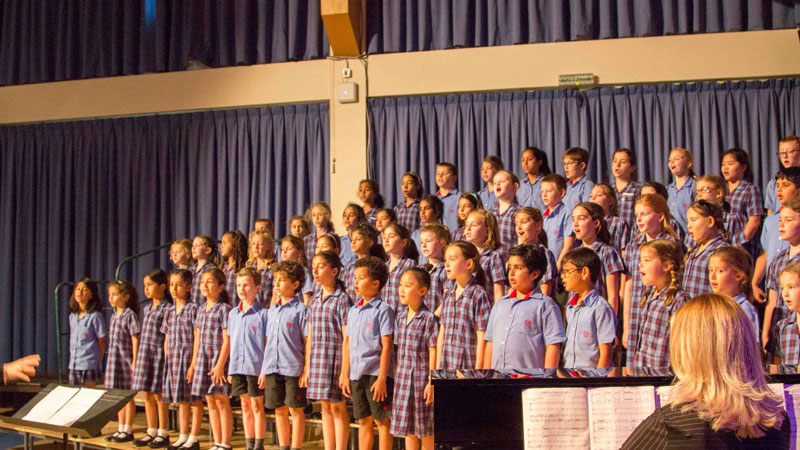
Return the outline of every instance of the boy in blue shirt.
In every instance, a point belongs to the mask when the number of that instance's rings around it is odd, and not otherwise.
[[[240,304],[229,312],[227,333],[230,339],[229,376],[232,387],[231,396],[240,396],[243,418],[243,426],[245,434],[246,450],[264,450],[263,442],[266,429],[266,422],[263,403],[263,389],[258,386],[258,378],[263,360],[267,329],[267,311],[257,299],[261,283],[261,272],[251,267],[244,267],[237,272],[236,289]]]
[[[442,202],[444,206],[442,221],[449,229],[451,233],[455,232],[458,228],[458,205],[460,194],[456,186],[458,174],[456,166],[448,162],[438,162],[436,166],[435,180],[438,187],[437,196]]]
[[[561,277],[566,290],[572,295],[568,300],[566,309],[567,327],[564,354],[564,366],[570,368],[580,368],[611,367],[613,359],[613,346],[616,336],[617,320],[613,310],[608,302],[594,289],[602,268],[602,263],[596,253],[591,248],[581,247],[570,251],[565,255],[562,265]]]
[[[484,366],[499,370],[522,371],[537,368],[559,368],[560,346],[566,339],[558,306],[551,298],[542,294],[538,287],[538,283],[547,267],[547,260],[544,250],[529,244],[523,244],[510,249],[507,267],[511,290],[495,304],[491,311],[484,337],[486,342],[484,354]]]
[[[563,255],[572,248],[574,241],[571,209],[567,209],[562,201],[566,191],[566,180],[558,174],[549,174],[542,179],[541,186],[542,199],[546,209],[542,212],[543,218],[543,226],[548,238],[548,249],[556,256],[557,266],[560,270]]]
[[[566,195],[564,202],[570,215],[575,206],[581,203],[590,201],[590,196],[594,183],[585,176],[585,172],[588,166],[589,154],[587,150],[579,147],[572,147],[565,151],[562,162],[566,179],[567,179]]]
[[[265,390],[265,407],[271,409],[275,409],[278,439],[281,450],[297,449],[301,448],[304,436],[305,420],[304,409],[306,405],[307,368],[305,366],[305,353],[307,333],[307,310],[302,297],[301,287],[305,280],[305,268],[295,261],[282,261],[273,267],[273,291],[279,299],[268,311],[266,344],[259,380],[259,387]],[[291,423],[291,448],[289,444],[290,432],[289,414],[292,418]]]
[[[343,345],[343,362],[339,382],[345,396],[352,399],[353,407],[353,416],[359,421],[359,445],[362,450],[373,448],[374,434],[372,425],[374,420],[377,426],[379,437],[379,450],[391,450],[393,442],[390,432],[390,424],[393,384],[391,364],[395,316],[393,309],[381,300],[380,293],[388,278],[388,269],[385,263],[377,257],[367,256],[356,261],[354,274],[355,282],[355,294],[361,299],[348,311],[347,324]]]

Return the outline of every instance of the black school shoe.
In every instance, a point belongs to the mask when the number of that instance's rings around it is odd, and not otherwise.
[[[147,446],[154,440],[154,436],[146,435],[142,438],[138,439],[133,442],[136,447],[143,447]]]
[[[169,446],[169,436],[156,436],[148,445],[149,448],[155,449],[164,448]]]
[[[200,446],[198,441],[196,441],[188,447],[184,446],[177,447],[180,449],[183,450],[200,450]]]
[[[133,441],[133,435],[129,433],[123,432],[118,432],[111,436],[104,438],[109,442],[118,443],[122,443],[129,442]]]

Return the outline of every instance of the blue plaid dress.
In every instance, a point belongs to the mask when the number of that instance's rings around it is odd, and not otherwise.
[[[622,218],[615,216],[606,216],[605,219],[608,225],[609,232],[611,236],[612,240],[611,244],[618,252],[622,251],[630,240],[631,236],[631,228]]]
[[[328,296],[322,299],[322,293],[315,294],[309,301],[309,311],[308,320],[311,342],[311,347],[309,359],[309,378],[307,396],[315,400],[326,400],[332,402],[344,402],[344,396],[338,385],[338,379],[341,371],[342,363],[343,328],[347,325],[347,318],[348,312],[353,303],[341,285],[337,284],[336,289]]]
[[[506,276],[504,264],[501,254],[498,250],[493,250],[487,247],[481,252],[479,262],[486,275],[487,284],[486,289],[490,292],[490,296],[493,296],[493,283],[506,284]]]
[[[355,270],[355,261],[342,269],[341,276],[340,278],[344,284],[347,292],[351,299],[356,300],[355,285],[355,280],[354,276]]]
[[[400,258],[397,263],[394,269],[390,270],[387,281],[381,290],[381,296],[386,304],[396,313],[397,313],[401,305],[399,295],[399,286],[402,275],[407,269],[415,267],[417,263],[413,260],[408,258]]]
[[[670,329],[670,319],[674,313],[689,300],[688,296],[679,290],[676,294],[672,303],[667,307],[664,302],[667,286],[660,291],[652,293],[642,308],[641,315],[648,320],[643,320],[634,337],[633,346],[628,348],[628,356],[633,360],[632,367],[670,367],[669,341]]]
[[[763,198],[758,187],[748,180],[743,179],[734,190],[728,193],[725,200],[731,205],[730,214],[737,216],[741,219],[743,227],[752,216],[762,216],[766,213],[763,206]],[[760,246],[756,235],[751,240],[746,242],[744,246],[755,259],[758,255],[758,251]],[[731,241],[735,246],[737,244],[731,236]]]
[[[191,395],[191,385],[186,379],[188,369],[191,363],[193,348],[195,324],[198,306],[193,303],[186,303],[179,312],[174,307],[169,310],[161,326],[161,332],[167,336],[167,343],[168,349],[166,357],[166,368],[162,393],[165,403],[190,403],[201,399]]]
[[[508,208],[501,214],[498,207],[490,209],[490,212],[496,217],[497,221],[500,240],[500,249],[502,255],[507,255],[510,248],[516,245],[517,241],[516,229],[514,220],[516,213],[520,210],[520,206],[515,199]]]
[[[261,277],[260,289],[256,297],[256,298],[265,308],[269,308],[271,302],[273,287],[273,276],[272,272],[269,268],[266,268],[259,270]],[[257,266],[253,264],[252,268],[257,268]]]
[[[444,290],[448,280],[444,268],[444,262],[440,261],[439,263],[432,267],[429,273],[431,285],[429,290],[424,297],[425,304],[430,311],[435,312],[441,303],[444,294]]]
[[[778,330],[777,326],[778,322],[793,314],[782,298],[782,293],[779,284],[779,274],[789,263],[800,262],[800,251],[793,257],[789,258],[789,248],[779,252],[767,269],[766,289],[775,291],[777,295],[776,303],[771,320],[769,336],[773,343],[778,335]]]
[[[236,286],[237,271],[230,266],[226,264],[222,269],[226,279],[225,288],[228,293],[230,297],[232,306],[238,306],[239,302],[237,293]]]
[[[622,191],[616,190],[616,183],[612,183],[617,195],[618,203],[618,217],[622,219],[629,227],[636,227],[634,208],[636,200],[640,195],[643,183],[636,181],[630,181]]]
[[[452,233],[452,241],[455,241],[464,240],[464,226],[460,227]]]
[[[391,423],[390,428],[391,435],[399,437],[413,435],[421,437],[433,435],[433,404],[425,405],[424,390],[428,382],[430,370],[429,349],[437,346],[438,324],[433,313],[423,304],[415,316],[408,322],[407,313],[396,315],[394,336],[397,347],[397,364],[395,373]]]
[[[412,203],[407,206],[405,200],[404,200],[397,204],[394,208],[395,215],[397,216],[397,222],[404,227],[411,233],[420,227],[419,206],[420,199],[414,199]]]
[[[646,241],[646,235],[643,233],[630,241],[626,247],[624,259],[627,274],[632,277],[632,290],[630,306],[630,322],[627,348],[629,349],[626,365],[631,366],[633,363],[631,357],[633,353],[629,350],[634,348],[634,342],[639,331],[641,312],[641,307],[639,303],[645,292],[638,266],[640,259],[640,248]],[[666,231],[663,231],[656,236],[656,239],[666,239],[678,242],[675,238]]]
[[[223,342],[224,329],[226,331],[229,312],[233,308],[229,305],[218,301],[206,312],[206,304],[198,306],[195,322],[195,329],[199,331],[199,340],[198,353],[192,382],[191,395],[199,397],[207,395],[230,395],[231,387],[229,383],[220,384],[212,384],[212,377],[208,374],[218,361]],[[224,372],[227,377],[228,365],[226,360]]]
[[[192,269],[192,273],[193,277],[192,281],[191,296],[190,298],[192,302],[196,304],[201,305],[205,303],[205,299],[202,295],[200,291],[200,284],[202,275],[207,271],[217,266],[208,260],[198,271],[195,264]]]
[[[800,330],[798,330],[797,318],[797,314],[792,314],[777,322],[778,348],[781,359],[781,364],[786,365],[796,365],[800,364]]]
[[[684,267],[681,289],[690,299],[701,294],[711,292],[708,268],[710,258],[713,251],[719,248],[730,246],[720,235],[710,241],[701,251],[698,247],[692,250],[685,262]]]
[[[549,282],[550,281],[555,281],[556,286],[559,280],[559,274],[555,257],[553,253],[546,247],[540,244],[537,246],[544,251],[547,259],[547,268],[543,274],[539,282],[540,284]]]
[[[443,338],[443,345],[439,357],[441,361],[439,367],[441,369],[470,369],[475,367],[477,344],[477,331],[485,331],[493,302],[484,288],[472,277],[460,297],[456,298],[456,283],[452,283],[446,287],[442,304],[441,323]]]
[[[133,359],[133,346],[131,336],[140,334],[140,325],[132,309],[127,308],[118,315],[115,311],[112,315],[109,323],[107,360],[104,387],[111,389],[122,389],[131,390]]]
[[[378,209],[379,208],[373,207],[372,207],[369,212],[365,212],[365,216],[369,225],[375,228],[376,224],[376,220]]]
[[[160,330],[173,306],[164,299],[155,307],[148,305],[143,308],[143,318],[138,350],[133,379],[132,390],[158,393],[162,393],[165,367],[164,342],[165,334]]]
[[[597,280],[595,288],[598,294],[605,299],[607,299],[607,293],[606,276],[621,273],[625,271],[625,267],[622,259],[618,251],[614,248],[600,241],[596,241],[589,246],[598,256],[602,263],[601,268],[600,275]]]

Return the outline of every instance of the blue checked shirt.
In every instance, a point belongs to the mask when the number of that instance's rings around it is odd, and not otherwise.
[[[577,305],[577,295],[567,304],[566,311],[567,326],[566,331],[566,342],[564,346],[564,367],[571,368],[590,368],[597,367],[600,358],[599,345],[613,343],[616,337],[617,317],[613,310],[605,298],[601,297],[596,290],[592,290],[586,296],[581,303]]]
[[[267,327],[267,310],[263,308],[260,302],[255,301],[247,311],[242,310],[243,302],[229,311],[227,334],[230,338],[229,375],[242,375],[255,376],[259,375],[263,360]]]
[[[764,194],[764,209],[771,211],[773,215],[781,206],[777,198],[777,191],[776,180],[774,176],[769,181],[766,187]]]
[[[548,242],[547,246],[557,259],[563,249],[563,242],[564,238],[572,233],[573,227],[571,214],[571,210],[568,210],[563,202],[555,206],[555,208],[547,208],[543,213],[543,228],[547,234]]]
[[[789,248],[789,242],[780,239],[778,227],[780,218],[780,213],[781,208],[772,211],[774,212],[764,220],[761,236],[761,246],[766,253],[768,268],[779,252]]]
[[[440,192],[437,192],[437,196],[443,203],[444,207],[442,221],[448,228],[452,232],[458,228],[458,217],[457,212],[460,193],[458,189],[454,187],[447,195],[441,197]]]
[[[107,337],[107,327],[102,313],[98,311],[90,313],[86,313],[82,318],[78,319],[79,313],[70,313],[69,317],[70,339],[69,348],[70,352],[68,369],[73,370],[102,370],[102,359],[99,352],[98,340]]]
[[[267,336],[263,362],[260,373],[265,375],[276,374],[295,377],[301,375],[304,367],[305,341],[308,332],[307,321],[307,309],[303,302],[302,295],[298,294],[287,302],[283,303],[283,299],[267,310]]]
[[[539,175],[534,182],[530,182],[526,173],[522,178],[520,182],[520,186],[517,192],[517,199],[521,206],[533,207],[542,212],[546,209],[541,197],[541,181],[544,177],[543,175]]]
[[[494,192],[489,192],[487,186],[484,186],[477,194],[481,200],[483,207],[483,209],[487,210],[496,209],[499,204],[498,200]]]
[[[484,339],[492,343],[492,368],[499,370],[521,370],[544,367],[546,346],[563,343],[566,339],[558,305],[549,297],[536,290],[521,299],[516,299],[516,290],[511,290],[509,294],[500,299],[491,310]]]
[[[753,327],[753,331],[755,332],[755,337],[758,342],[761,338],[760,329],[760,323],[758,313],[754,305],[749,301],[744,293],[741,293],[734,298],[734,299],[744,311],[748,319],[751,323]]]
[[[394,335],[395,313],[382,299],[379,295],[366,302],[362,298],[348,311],[346,334],[350,339],[350,380],[357,380],[364,376],[378,376],[380,371],[380,361],[382,349],[381,337]],[[390,378],[392,373],[391,363],[388,372]]]
[[[563,202],[567,208],[569,216],[572,212],[572,211],[579,203],[588,202],[590,199],[590,193],[595,184],[585,175],[574,182],[571,180],[567,182],[566,194],[563,200]]]
[[[669,184],[667,187],[669,198],[667,199],[670,212],[671,215],[682,229],[683,233],[686,232],[688,224],[686,217],[686,212],[691,204],[695,202],[695,189],[696,183],[694,179],[689,177],[685,183],[678,190],[674,182]]]

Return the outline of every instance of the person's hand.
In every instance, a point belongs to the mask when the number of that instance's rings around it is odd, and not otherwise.
[[[304,369],[299,378],[299,387],[303,388],[307,388],[308,387],[309,375],[308,371]]]
[[[348,378],[342,374],[339,378],[339,386],[342,390],[343,394],[346,398],[351,398],[350,383]]]
[[[765,292],[756,284],[752,284],[752,292],[754,299],[755,300],[760,303],[764,303],[767,300]]]
[[[628,331],[624,331],[622,337],[622,346],[627,349],[628,335]]]
[[[262,374],[258,376],[258,387],[263,390],[265,387],[266,375]]]
[[[373,392],[373,401],[380,402],[384,401],[386,397],[387,393],[387,389],[386,380],[379,377],[372,385],[369,390]]]
[[[226,380],[224,368],[225,367],[217,365],[209,372],[206,374],[212,377],[212,383],[218,385],[222,385],[226,383]]]
[[[426,405],[429,405],[433,403],[434,396],[434,392],[432,384],[429,381],[428,383],[424,389],[423,396]]]
[[[40,360],[40,356],[37,354],[32,354],[3,365],[3,379],[4,383],[15,380],[29,382],[31,377],[37,373],[35,368],[39,366]]]
[[[194,369],[195,371],[194,365],[190,365],[188,368],[186,377],[186,381],[189,383],[192,383],[193,381]]]

